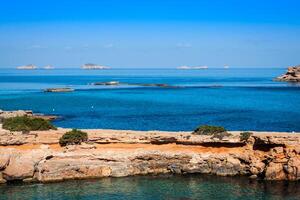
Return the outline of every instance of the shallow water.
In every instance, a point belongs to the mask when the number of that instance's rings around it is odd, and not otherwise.
[[[286,69],[271,69],[258,68],[254,69],[226,69],[190,70],[162,69],[123,69],[101,70],[87,70],[69,69],[24,71],[11,69],[0,69],[0,108],[4,110],[29,109],[35,112],[58,115],[62,117],[54,122],[59,127],[92,128],[127,129],[138,130],[171,130],[175,131],[184,130],[189,131],[201,124],[221,125],[230,130],[284,131],[300,131],[300,85],[271,81],[275,77],[283,73]],[[92,86],[91,83],[101,81],[119,81],[123,83],[164,83],[180,87],[176,88],[141,87],[137,86]],[[77,90],[71,93],[45,93],[41,90],[50,87],[71,87]]]
[[[43,184],[27,184],[0,186],[0,200],[48,200],[48,199],[63,200],[85,199],[92,200],[100,199],[109,200],[129,199],[152,200],[158,199],[196,200],[203,199],[208,200],[212,199],[232,200],[237,199],[241,200],[254,199],[275,200],[280,199],[291,200],[300,198],[300,185],[295,182],[277,182],[253,181],[246,178],[236,177],[220,177],[205,175],[190,175],[186,176],[143,176],[119,178],[105,178],[97,180],[90,180],[68,181],[59,183]]]

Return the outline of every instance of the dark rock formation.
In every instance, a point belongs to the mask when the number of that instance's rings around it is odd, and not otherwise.
[[[117,81],[111,81],[107,82],[96,82],[91,85],[97,85],[112,86],[118,85],[121,84]]]
[[[71,88],[47,88],[49,89],[45,89],[44,92],[71,92],[75,90]]]
[[[169,88],[178,88],[178,86],[174,86],[162,83],[121,83],[117,81],[110,81],[106,82],[95,82],[91,84],[93,85],[110,86],[124,85],[135,86],[148,87],[152,87]]]

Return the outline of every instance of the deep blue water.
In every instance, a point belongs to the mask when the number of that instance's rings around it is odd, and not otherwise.
[[[296,200],[300,199],[300,185],[296,182],[270,182],[249,180],[248,178],[234,177],[219,177],[204,175],[191,175],[187,176],[160,176],[158,177],[144,176],[120,178],[105,178],[97,180],[92,180],[68,181],[60,183],[44,184],[27,184],[0,186],[0,200],[80,200],[120,200],[134,199],[143,200],[219,200],[279,200],[283,199],[288,200]]]
[[[187,70],[165,69],[132,69],[92,70],[69,69],[24,71],[11,69],[0,69],[0,109],[6,110],[27,109],[40,113],[59,115],[60,119],[53,122],[58,126],[80,128],[99,128],[145,130],[192,130],[197,126],[202,124],[221,125],[230,130],[286,131],[300,131],[300,85],[278,82],[273,82],[273,78],[285,72],[285,69],[248,68],[238,69],[229,69]],[[125,83],[164,83],[181,87],[177,88],[165,88],[130,86],[93,86],[88,84],[101,81],[119,81]],[[41,90],[50,87],[73,87],[77,91],[70,93],[45,93]]]

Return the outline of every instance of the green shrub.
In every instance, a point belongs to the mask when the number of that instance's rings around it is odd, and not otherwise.
[[[217,133],[214,133],[211,138],[216,138],[220,140],[221,140],[225,137],[228,137],[232,135],[233,134],[231,134],[227,132],[221,132]]]
[[[88,136],[87,133],[76,129],[73,129],[73,130],[66,133],[59,139],[59,144],[62,146],[77,144],[81,144],[81,142],[84,142],[88,140]]]
[[[56,129],[56,127],[54,126],[48,121],[44,119],[39,118],[35,118],[26,116],[18,116],[20,117],[16,117],[8,118],[3,120],[3,126],[2,124],[3,129],[9,130],[12,131],[20,131],[25,132],[41,130],[43,131],[44,130]]]
[[[240,135],[240,140],[243,141],[247,141],[250,137],[250,136],[254,134],[251,132],[241,132]]]
[[[221,133],[227,132],[225,128],[223,127],[218,126],[202,125],[203,126],[199,126],[197,129],[196,128],[192,134],[201,135],[213,135]]]

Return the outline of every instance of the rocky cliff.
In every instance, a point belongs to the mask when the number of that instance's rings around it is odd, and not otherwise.
[[[73,145],[62,148],[58,144],[58,140],[66,130],[62,129],[24,134],[16,132],[11,133],[0,128],[0,182],[20,181],[29,182],[35,181],[42,182],[60,181],[70,179],[76,179],[97,178],[110,176],[115,177],[138,175],[169,173],[183,174],[188,173],[203,173],[224,176],[247,176],[251,178],[256,178],[270,180],[300,180],[300,134],[276,133],[254,133],[247,142],[240,141],[239,132],[232,132],[232,135],[221,139],[213,138],[206,136],[193,135],[186,132],[163,132],[153,131],[149,132],[133,131],[101,130],[88,130],[89,142],[81,145]]]
[[[292,67],[288,67],[288,69],[286,73],[276,78],[277,81],[281,81],[294,82],[300,82],[300,65],[298,66]]]

